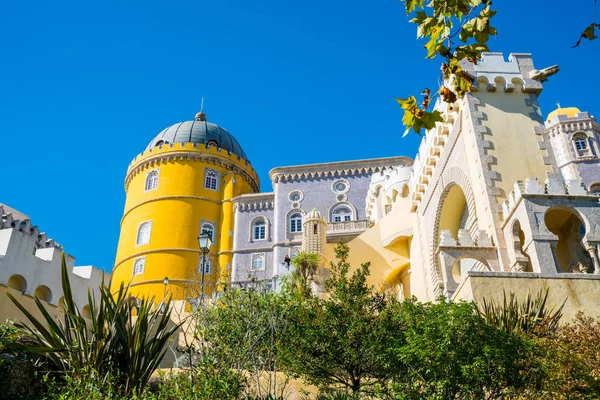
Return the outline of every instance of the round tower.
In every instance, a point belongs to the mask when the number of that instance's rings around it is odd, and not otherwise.
[[[548,130],[557,164],[565,181],[570,180],[582,181],[589,193],[600,193],[600,146],[600,127],[595,118],[587,112],[583,112],[574,107],[563,108],[558,104],[558,108],[549,114],[545,124]]]
[[[131,295],[138,297],[155,297],[159,302],[166,295],[171,295],[174,300],[196,297],[199,293],[196,287],[204,268],[206,282],[217,282],[228,275],[232,261],[233,211],[231,199],[242,194],[259,192],[259,179],[238,142],[229,132],[215,124],[208,122],[204,113],[199,112],[194,120],[178,123],[163,130],[150,142],[145,151],[136,157],[128,168],[125,181],[126,200],[115,264],[112,275],[111,292],[116,292],[121,282],[131,283]],[[207,233],[211,236],[213,244],[205,259],[205,265],[202,269],[203,255],[198,242],[198,236],[202,233]],[[205,295],[210,295],[215,285],[208,284],[204,291]]]
[[[302,252],[316,253],[322,256],[324,253],[326,242],[326,230],[327,224],[321,213],[315,209],[306,214],[303,219],[302,244]]]

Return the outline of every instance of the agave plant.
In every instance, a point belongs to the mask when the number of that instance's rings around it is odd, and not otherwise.
[[[88,289],[88,303],[92,320],[86,320],[75,303],[69,278],[64,253],[62,258],[63,316],[54,318],[46,309],[39,299],[35,298],[35,302],[42,316],[39,320],[8,292],[8,296],[27,318],[31,324],[18,323],[14,325],[25,335],[20,348],[31,353],[45,356],[52,370],[58,373],[86,376],[116,376],[124,394],[143,391],[152,373],[159,365],[165,355],[167,342],[181,325],[170,323],[171,309],[168,301],[160,307],[154,304],[154,299],[141,299],[135,308],[137,316],[133,315],[133,308],[129,299],[128,288],[121,284],[117,293],[113,296],[106,285],[102,285],[99,290],[99,301],[96,301],[95,294]]]
[[[519,301],[513,292],[507,297],[506,292],[503,292],[503,299],[502,303],[491,300],[483,299],[481,307],[476,305],[478,313],[485,319],[487,323],[495,327],[503,330],[510,334],[517,332],[542,335],[556,331],[559,326],[559,322],[563,314],[563,310],[566,300],[559,306],[554,305],[549,308],[547,302],[549,290],[540,290],[537,294],[534,300],[529,292],[524,301]]]

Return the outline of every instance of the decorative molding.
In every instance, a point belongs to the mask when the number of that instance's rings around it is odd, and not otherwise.
[[[268,174],[274,185],[280,182],[289,182],[310,179],[329,179],[342,178],[379,172],[385,169],[400,165],[412,165],[412,160],[408,157],[401,156],[394,157],[364,160],[325,163],[273,168]]]
[[[207,198],[194,196],[162,196],[146,200],[135,205],[125,211],[123,216],[121,219],[121,224],[125,218],[130,212],[143,205],[153,202],[162,200],[181,199],[188,199],[211,202],[220,205],[227,200],[221,201],[215,200]]]

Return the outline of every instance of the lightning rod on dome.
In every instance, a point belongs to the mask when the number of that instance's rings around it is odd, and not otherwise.
[[[196,114],[195,119],[198,121],[206,121],[206,116],[203,111],[204,100],[204,96],[202,96],[201,101],[201,107],[200,111]]]
[[[204,96],[202,96],[201,99],[201,105],[200,112],[203,112],[204,98]]]

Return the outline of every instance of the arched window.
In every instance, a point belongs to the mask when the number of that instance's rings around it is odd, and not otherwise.
[[[158,183],[158,177],[159,173],[158,170],[152,170],[147,173],[145,185],[145,191],[148,191],[157,189]]]
[[[351,208],[349,206],[345,205],[340,205],[336,207],[335,207],[332,212],[332,219],[331,217],[332,222],[338,222],[351,221],[353,218],[353,212]]]
[[[581,151],[587,150],[588,148],[588,143],[587,136],[583,134],[577,134],[573,136],[573,140],[576,150]]]
[[[145,264],[145,257],[140,257],[136,259],[135,259],[133,271],[133,275],[139,275],[143,273],[144,272]]]
[[[212,169],[206,169],[205,172],[205,188],[212,190],[218,190],[218,182],[219,176],[218,172]]]
[[[139,245],[148,244],[150,240],[151,228],[151,224],[150,220],[145,222],[141,223],[138,228],[137,238],[136,243],[136,245]]]
[[[289,217],[289,232],[293,233],[297,233],[302,232],[302,214],[299,212],[293,212]]]
[[[215,227],[212,223],[204,222],[201,226],[201,234],[208,234],[210,237],[213,244],[214,244],[215,240]]]
[[[253,254],[252,257],[252,270],[256,271],[263,270],[264,270],[265,264],[265,258],[264,253],[261,253],[257,254]]]
[[[252,239],[255,240],[265,240],[266,238],[266,230],[267,226],[266,222],[264,218],[258,218],[253,221],[252,226]]]
[[[290,254],[290,258],[293,258],[300,254],[301,250],[299,249],[301,248],[295,247],[291,250]]]
[[[198,273],[202,275],[202,269],[203,257],[204,259],[204,274],[207,275],[211,275],[212,273],[212,263],[210,258],[208,257],[205,258],[202,256],[199,257],[198,266]]]
[[[592,194],[590,195],[600,196],[600,183],[597,182],[590,185],[589,193]]]

